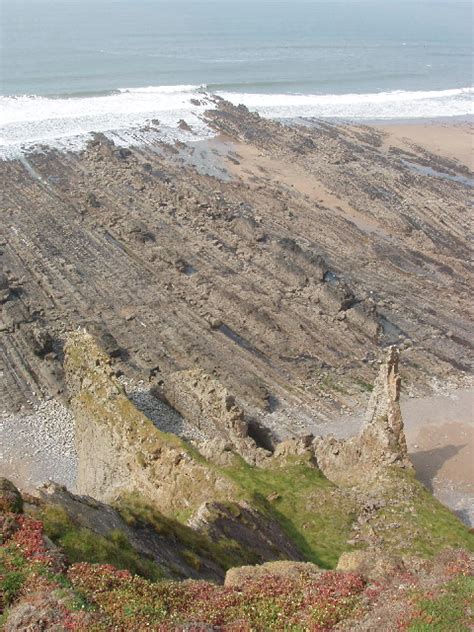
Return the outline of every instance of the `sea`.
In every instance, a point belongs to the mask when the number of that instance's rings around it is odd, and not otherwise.
[[[205,110],[215,106],[213,94],[244,105],[266,117],[292,121],[302,118],[360,121],[465,117],[472,115],[473,80],[472,49],[473,3],[462,0],[252,0],[173,0],[0,0],[0,158],[8,158],[40,146],[79,148],[92,132],[102,132],[125,144],[139,141],[143,129],[150,126],[165,140],[200,140],[212,134],[202,117]],[[192,131],[180,129],[179,120],[186,119]]]

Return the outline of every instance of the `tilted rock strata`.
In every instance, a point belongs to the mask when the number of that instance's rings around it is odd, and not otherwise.
[[[111,534],[119,532],[139,555],[156,563],[165,576],[180,578],[205,578],[212,581],[222,581],[224,571],[216,562],[204,546],[193,552],[196,561],[193,565],[186,559],[189,543],[181,540],[176,534],[163,528],[163,533],[159,532],[144,520],[126,521],[118,510],[125,505],[125,499],[120,499],[116,508],[87,496],[73,494],[63,487],[50,482],[37,491],[44,507],[61,508],[75,527],[86,529],[95,535],[107,537]]]
[[[300,560],[304,559],[302,554],[277,522],[265,516],[244,500],[237,503],[205,503],[201,506],[187,523],[192,528],[207,535],[217,542],[223,539],[230,538],[238,542],[248,550],[253,551],[260,561],[268,561],[282,559]]]
[[[410,155],[384,149],[382,133],[360,126],[334,125],[322,121],[313,126],[283,126],[222,102],[210,116],[216,129],[228,134],[228,142],[217,139],[198,148],[159,145],[144,132],[139,147],[124,150],[100,135],[79,154],[52,151],[30,155],[23,161],[2,161],[0,168],[3,191],[0,227],[0,256],[4,269],[0,282],[2,350],[0,361],[5,386],[0,393],[0,410],[11,411],[62,391],[61,356],[65,332],[95,322],[126,375],[159,383],[165,374],[201,368],[235,394],[240,407],[249,415],[256,409],[282,440],[295,432],[310,432],[313,416],[324,422],[365,395],[358,382],[373,383],[380,347],[392,342],[409,348],[405,369],[412,389],[427,390],[433,378],[459,380],[470,365],[470,334],[468,189],[460,183],[416,174],[402,160],[423,163],[445,173],[457,173],[459,165],[413,147]],[[33,330],[33,325],[50,335],[54,351],[45,353],[49,346]],[[38,356],[31,343],[32,335],[40,341]]]

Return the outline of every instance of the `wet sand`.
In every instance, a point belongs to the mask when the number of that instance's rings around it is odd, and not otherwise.
[[[473,122],[453,120],[455,122],[443,121],[432,121],[420,123],[400,123],[374,124],[370,126],[385,133],[384,143],[387,148],[394,146],[409,150],[415,145],[419,146],[436,155],[455,160],[472,170],[474,165],[474,126]]]
[[[418,477],[437,498],[456,512],[463,521],[473,526],[474,522],[474,390],[455,392],[448,396],[435,396],[408,400],[402,403],[402,408],[410,457],[416,469]]]

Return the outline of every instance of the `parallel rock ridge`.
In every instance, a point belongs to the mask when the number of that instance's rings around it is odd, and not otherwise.
[[[0,287],[2,347],[0,361],[5,387],[0,393],[0,410],[10,412],[62,391],[61,352],[65,332],[94,322],[109,341],[109,351],[120,358],[125,373],[141,379],[201,368],[233,393],[246,414],[257,408],[270,424],[277,409],[279,438],[288,436],[307,414],[326,420],[363,393],[357,382],[373,383],[380,347],[392,343],[408,348],[405,370],[410,378],[410,388],[426,391],[432,378],[460,380],[471,365],[470,337],[468,189],[458,182],[415,174],[404,161],[435,164],[440,173],[457,173],[461,166],[413,146],[409,155],[384,149],[382,133],[359,126],[338,126],[322,122],[312,127],[285,127],[223,102],[209,115],[215,128],[228,135],[229,141],[216,140],[201,148],[160,146],[152,143],[125,150],[100,135],[81,154],[47,152],[0,163],[1,181],[5,183],[0,225]],[[218,170],[208,167],[213,160],[221,163]]]

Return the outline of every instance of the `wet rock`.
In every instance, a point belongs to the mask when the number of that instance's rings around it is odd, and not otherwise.
[[[181,130],[189,132],[192,132],[192,129],[189,125],[185,120],[181,119],[178,124],[178,126]]]
[[[94,336],[105,353],[112,358],[119,357],[122,353],[122,349],[115,337],[101,324],[93,321],[92,323],[88,323],[86,327],[90,334]]]
[[[8,299],[10,295],[10,291],[9,282],[8,278],[6,274],[2,272],[0,272],[0,304],[6,302]]]
[[[42,328],[38,325],[34,325],[31,330],[31,335],[30,339],[33,351],[36,356],[43,358],[48,354],[53,352],[53,339],[49,332]]]
[[[86,197],[86,201],[87,205],[93,208],[97,209],[101,207],[101,204],[98,199],[95,193],[89,192]]]
[[[114,155],[118,158],[122,160],[126,160],[133,155],[131,150],[127,148],[122,147],[120,148],[114,152]]]

